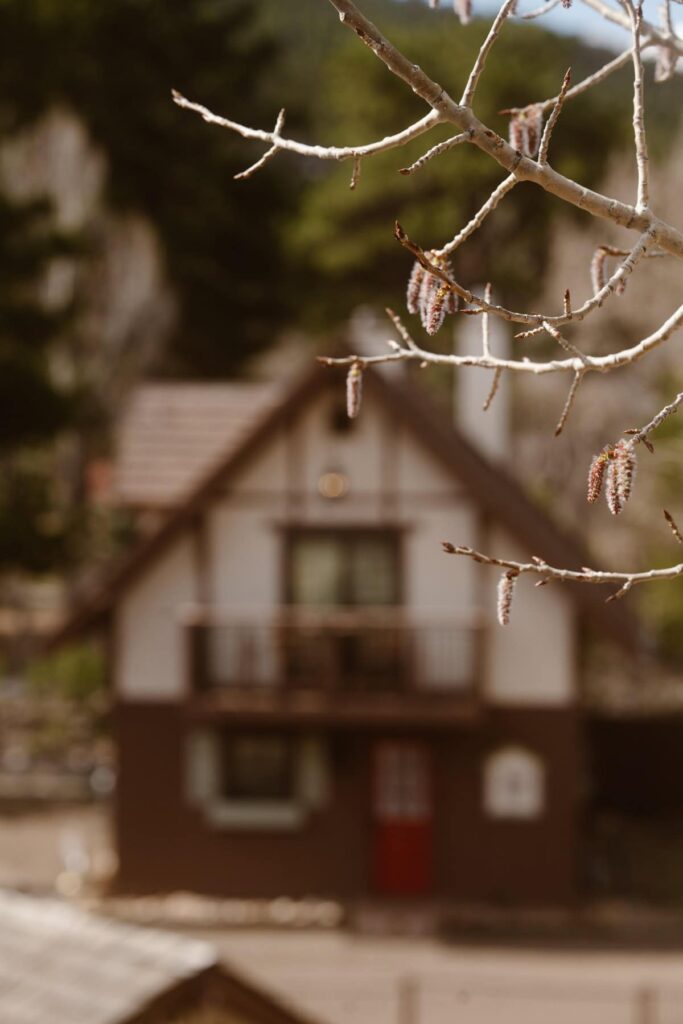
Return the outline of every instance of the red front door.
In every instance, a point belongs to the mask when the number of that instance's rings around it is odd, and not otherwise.
[[[428,749],[420,742],[392,740],[376,743],[373,752],[373,785],[372,789],[373,813],[373,887],[376,892],[387,895],[421,895],[430,891],[432,880],[432,795],[431,761]]]

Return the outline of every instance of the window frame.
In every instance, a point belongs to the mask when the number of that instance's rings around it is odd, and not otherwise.
[[[275,832],[300,830],[305,827],[312,813],[324,810],[332,800],[332,780],[329,745],[325,737],[317,733],[291,733],[287,730],[266,730],[284,738],[291,746],[293,781],[291,796],[283,799],[229,798],[222,794],[222,746],[230,735],[257,735],[261,730],[226,730],[223,726],[193,728],[186,736],[184,754],[183,780],[185,799],[189,806],[200,812],[205,822],[213,829],[242,832]]]
[[[297,760],[296,737],[282,731],[236,731],[225,729],[220,734],[220,787],[218,795],[219,799],[234,805],[285,804],[295,801],[297,794]],[[231,762],[231,744],[264,741],[278,741],[283,747],[284,793],[261,795],[255,793],[249,794],[241,794],[230,791],[230,779],[231,769],[235,766]]]
[[[377,604],[378,608],[402,607],[405,602],[405,560],[404,543],[405,529],[394,524],[374,525],[363,524],[335,525],[331,526],[311,525],[288,526],[284,531],[283,544],[283,553],[280,588],[282,604],[290,608],[307,607],[293,602],[293,580],[294,548],[297,541],[303,538],[331,538],[342,542],[356,540],[382,538],[391,540],[394,549],[396,601],[385,605]],[[361,605],[343,601],[337,606],[351,609],[365,607]]]

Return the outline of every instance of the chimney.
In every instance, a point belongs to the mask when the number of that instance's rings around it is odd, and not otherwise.
[[[503,373],[495,396],[487,411],[483,411],[483,406],[489,394],[495,371],[476,367],[455,367],[454,396],[454,423],[473,445],[492,461],[501,462],[510,454],[510,406],[509,373]],[[458,316],[456,322],[454,351],[459,355],[482,355],[482,321],[480,316]],[[491,355],[509,359],[510,339],[508,326],[497,317],[489,316],[489,344]]]

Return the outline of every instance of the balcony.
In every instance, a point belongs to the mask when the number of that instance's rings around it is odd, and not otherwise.
[[[479,622],[439,618],[413,620],[405,609],[370,608],[316,611],[288,608],[271,617],[235,618],[214,610],[195,610],[186,623],[193,708],[199,713],[222,713],[255,720],[327,721],[337,723],[411,723],[417,715],[420,722],[438,724],[471,717],[477,707],[476,684],[479,674],[482,629]]]

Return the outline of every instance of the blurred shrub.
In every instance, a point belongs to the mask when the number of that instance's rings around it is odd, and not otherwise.
[[[104,654],[100,646],[91,642],[68,646],[49,656],[37,659],[30,664],[27,671],[27,681],[38,696],[54,696],[78,703],[88,703],[103,692],[106,681]]]

